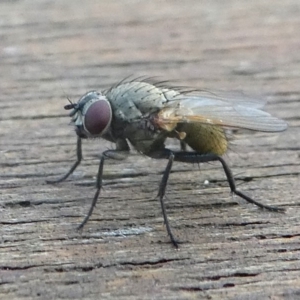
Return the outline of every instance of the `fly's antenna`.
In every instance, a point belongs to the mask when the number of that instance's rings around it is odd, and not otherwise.
[[[64,108],[66,110],[68,110],[73,109],[77,107],[77,103],[73,103],[69,98],[68,96],[67,99],[68,100],[70,104],[65,105]]]
[[[60,81],[60,87],[65,97],[66,97],[70,104],[69,104],[65,106],[64,105],[64,109],[68,110],[74,108],[74,104],[70,99],[62,85]],[[72,107],[70,106],[73,105]]]

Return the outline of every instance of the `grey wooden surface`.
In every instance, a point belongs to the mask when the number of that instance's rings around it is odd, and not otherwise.
[[[296,299],[300,297],[300,236],[299,215],[300,84],[300,4],[298,0],[230,1],[60,1],[33,0],[29,1],[1,1],[0,6],[0,214],[0,299],[261,299]],[[167,208],[174,234],[182,243],[179,251],[172,247],[166,234],[156,193],[166,163],[135,155],[123,162],[110,161],[105,168],[104,189],[91,220],[81,233],[75,230],[89,208],[93,194],[99,154],[114,145],[100,140],[84,143],[84,162],[68,181],[54,186],[45,184],[45,179],[53,179],[66,172],[74,160],[76,138],[64,107],[68,97],[74,101],[87,90],[104,88],[131,74],[135,76],[157,76],[176,84],[208,89],[243,90],[246,94],[262,96],[268,102],[266,109],[289,123],[288,131],[278,134],[255,133],[239,131],[231,142],[231,149],[225,157],[236,177],[239,188],[261,202],[287,208],[286,215],[262,211],[236,197],[232,198],[223,172],[218,164],[198,165],[175,164],[167,192]]]

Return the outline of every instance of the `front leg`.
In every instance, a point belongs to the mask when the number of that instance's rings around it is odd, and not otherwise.
[[[46,183],[50,184],[54,184],[59,183],[67,179],[75,170],[78,167],[82,160],[82,142],[80,137],[78,135],[77,140],[77,146],[76,151],[77,155],[77,159],[71,168],[66,174],[59,178],[55,180],[46,180]]]
[[[122,160],[126,158],[128,156],[129,152],[129,148],[128,144],[125,140],[121,140],[116,142],[117,146],[117,150],[109,150],[105,151],[102,153],[99,165],[96,181],[96,192],[93,199],[89,210],[83,221],[80,224],[77,229],[82,229],[89,219],[92,214],[93,211],[99,196],[102,186],[102,179],[103,173],[104,163],[106,159],[115,159]]]

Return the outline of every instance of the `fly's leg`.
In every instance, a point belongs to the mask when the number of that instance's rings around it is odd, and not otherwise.
[[[178,243],[175,238],[173,234],[169,223],[165,205],[164,200],[167,184],[172,167],[174,159],[174,154],[171,150],[163,148],[164,149],[162,149],[158,151],[154,151],[147,153],[148,156],[153,158],[160,159],[168,159],[168,163],[163,174],[163,176],[160,183],[158,192],[157,197],[159,197],[160,202],[164,221],[168,235],[174,247],[178,248]]]
[[[218,161],[221,163],[231,190],[231,192],[242,198],[248,202],[254,204],[263,209],[265,209],[271,211],[279,212],[283,212],[286,211],[282,208],[277,207],[273,206],[269,206],[256,201],[243,193],[240,191],[236,189],[234,178],[231,171],[229,167],[226,163],[223,158],[217,155],[213,154],[200,154],[196,152],[174,152],[174,160],[177,161],[189,163],[201,163],[205,162]]]
[[[46,182],[50,184],[60,183],[61,182],[67,179],[75,170],[79,165],[81,163],[82,157],[82,145],[81,138],[79,137],[77,137],[77,149],[76,151],[77,155],[77,159],[76,161],[71,168],[65,175],[60,178],[56,180],[47,180]]]
[[[254,204],[263,209],[276,212],[284,212],[284,209],[278,207],[265,205],[261,203],[254,200],[240,191],[236,189],[234,178],[230,169],[222,157],[212,154],[200,154],[196,152],[181,152],[183,151],[174,152],[168,149],[164,149],[163,151],[157,152],[153,152],[150,156],[154,158],[164,158],[168,159],[168,163],[165,170],[161,181],[159,187],[158,195],[161,205],[162,212],[167,231],[168,234],[173,245],[178,249],[178,243],[174,237],[173,233],[172,233],[168,219],[164,202],[164,198],[168,181],[169,176],[172,168],[173,161],[178,161],[188,163],[201,163],[214,161],[218,161],[222,164],[231,192],[242,198],[248,202]]]
[[[103,169],[105,157],[105,153],[104,152],[100,160],[97,176],[96,183],[96,192],[92,201],[92,203],[89,210],[87,214],[83,220],[77,228],[78,230],[82,229],[89,219],[92,214],[94,208],[98,199],[102,186],[102,181]]]
[[[181,140],[180,143],[180,147],[181,151],[186,151],[187,150],[187,146],[186,142],[185,142]]]
[[[125,159],[126,156],[127,158],[128,152],[124,151],[114,150],[108,150],[104,152],[103,151],[100,161],[97,175],[96,184],[96,192],[93,199],[89,210],[87,214],[84,219],[77,228],[78,230],[82,229],[87,222],[91,216],[96,205],[102,186],[103,169],[105,160],[108,159],[112,158],[121,159]]]
[[[102,186],[102,180],[104,163],[106,159],[111,159],[109,158],[121,160],[125,159],[128,155],[130,149],[126,141],[127,140],[118,140],[117,142],[116,140],[116,145],[117,149],[115,150],[108,150],[103,152],[100,161],[97,175],[96,184],[96,192],[93,199],[89,210],[87,214],[83,220],[77,228],[78,230],[82,229],[87,222],[91,216],[96,205]]]
[[[168,160],[169,160],[165,170],[161,181],[159,187],[158,195],[160,202],[163,216],[165,225],[167,230],[167,232],[173,245],[177,248],[178,248],[178,243],[174,237],[172,233],[168,219],[164,202],[164,197],[170,172],[171,170],[174,159],[174,154],[170,151]]]

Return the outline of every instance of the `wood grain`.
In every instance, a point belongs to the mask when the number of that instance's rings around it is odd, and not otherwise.
[[[300,294],[300,220],[299,216],[300,126],[300,51],[300,5],[298,0],[228,1],[85,1],[0,1],[0,151],[1,224],[0,235],[0,299],[261,299],[298,299]],[[278,134],[237,132],[225,157],[232,169],[240,189],[261,202],[287,208],[286,214],[267,213],[237,198],[232,198],[224,175],[219,164],[198,165],[175,164],[167,191],[167,208],[173,232],[181,242],[178,252],[172,247],[166,234],[156,193],[165,163],[135,154],[123,162],[111,161],[105,166],[104,190],[91,219],[81,233],[75,229],[88,210],[94,193],[94,183],[101,152],[114,146],[101,140],[84,143],[84,161],[69,180],[57,185],[45,184],[46,179],[54,179],[66,172],[75,159],[76,138],[64,108],[68,97],[74,101],[89,89],[100,90],[128,76],[157,76],[161,79],[170,79],[172,83],[205,89],[244,90],[246,94],[262,96],[268,103],[265,109],[290,123],[288,131]]]

